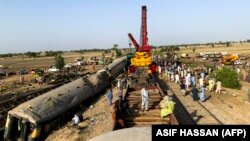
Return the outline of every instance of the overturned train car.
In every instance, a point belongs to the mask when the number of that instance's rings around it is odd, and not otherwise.
[[[62,86],[53,90],[33,99],[22,104],[12,110],[8,113],[6,125],[5,124],[4,140],[44,140],[44,135],[50,131],[60,123],[66,120],[64,119],[72,116],[73,112],[76,107],[87,99],[94,96],[98,93],[103,90],[111,83],[112,79],[117,77],[121,73],[125,67],[127,63],[126,58],[122,57],[113,61],[113,63],[109,65],[105,68],[87,77],[78,79]]]

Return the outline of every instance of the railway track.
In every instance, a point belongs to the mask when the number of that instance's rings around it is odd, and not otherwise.
[[[127,101],[129,104],[129,110],[130,112],[125,114],[124,120],[127,127],[137,127],[154,125],[159,124],[166,124],[177,125],[178,121],[176,119],[174,114],[171,114],[171,116],[165,118],[161,118],[160,115],[160,109],[159,104],[163,97],[166,94],[159,84],[156,85],[152,83],[153,84],[145,84],[147,83],[144,78],[143,78],[139,80],[140,84],[135,83],[131,81],[124,95],[124,101]],[[141,106],[141,90],[144,84],[148,85],[145,87],[148,89],[150,98],[149,99],[149,105],[148,103],[149,110],[147,111],[142,111]],[[145,83],[141,85],[140,86],[141,83]]]
[[[193,101],[193,100],[191,96],[192,95],[188,95],[184,97],[180,92],[179,87],[179,85],[178,85],[173,82],[166,83],[165,81],[166,87],[167,87],[173,92],[169,94],[172,95],[177,98],[180,103],[182,103],[183,107],[185,107],[186,110],[189,114],[189,118],[190,116],[193,120],[195,124],[208,124],[219,125],[223,125],[223,121],[222,123],[214,114],[210,112],[210,110],[205,107],[201,102],[197,101]]]

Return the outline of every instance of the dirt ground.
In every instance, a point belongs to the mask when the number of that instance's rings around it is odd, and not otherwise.
[[[75,128],[71,127],[71,123],[66,124],[65,126],[59,129],[55,130],[47,137],[46,141],[56,141],[58,140],[63,141],[69,140],[78,141],[87,140],[102,134],[112,131],[113,125],[110,112],[111,108],[108,103],[107,96],[106,97],[107,92],[104,92],[97,101],[93,102],[91,106],[87,107],[87,110],[83,114],[84,122],[80,123],[79,128]],[[250,124],[250,108],[250,104],[247,100],[247,92],[250,87],[250,83],[245,82],[241,82],[242,86],[241,90],[236,90],[223,88],[227,91],[220,94],[216,94],[215,92],[206,92],[207,98],[208,98],[206,102],[202,104],[212,113],[220,120],[225,124]],[[27,58],[16,58],[12,57],[11,59],[5,60],[6,58],[0,60],[0,64],[12,66],[11,68],[15,69],[19,69],[25,66],[26,68],[43,67],[47,67],[52,64],[55,58],[51,57],[37,58],[33,59]],[[234,44],[230,47],[220,46],[215,46],[214,48],[208,47],[197,47],[195,52],[192,51],[193,47],[181,48],[181,51],[178,53],[189,53],[194,56],[196,53],[201,52],[213,51],[220,52],[237,53],[250,55],[250,44]],[[82,56],[79,54],[63,54],[66,63],[73,62],[75,58]],[[12,81],[19,80],[19,76],[17,75],[5,79],[6,82],[10,82]],[[86,58],[97,54],[88,53],[82,55]],[[25,76],[25,80],[29,81],[29,79],[33,77],[29,74]],[[113,89],[115,99],[117,98],[117,89]]]
[[[242,86],[242,90],[237,90],[225,88],[224,87],[222,93],[219,94],[214,92],[215,91],[211,92],[206,91],[207,100],[203,103],[202,104],[212,113],[224,124],[230,125],[233,124],[245,124],[250,125],[250,111],[250,103],[248,100],[247,92],[250,87],[250,83],[245,82],[241,82]]]
[[[23,68],[27,69],[29,73],[24,75],[19,75],[16,74],[5,77],[5,76],[0,78],[0,88],[1,94],[0,96],[4,94],[14,94],[20,92],[24,92],[37,89],[42,88],[47,86],[47,84],[40,85],[31,81],[35,79],[35,76],[32,74],[30,72],[32,68],[39,68],[47,73],[45,68],[47,68],[53,64],[54,64],[54,57],[49,57],[31,58],[11,57],[7,57],[9,58],[0,58],[0,64],[8,67],[8,71],[11,72],[9,71],[15,72]],[[84,57],[86,61],[89,57],[96,56],[100,56],[102,52],[90,52],[85,54],[73,53],[63,53],[63,56],[65,60],[65,64],[69,63],[73,63],[75,58],[77,58]],[[93,66],[90,65],[88,66],[83,67],[90,72],[94,71],[93,70]],[[18,83],[20,82],[20,77],[22,76],[24,79],[24,83],[22,84]],[[94,69],[99,70],[102,66],[98,65],[96,65]]]
[[[21,69],[26,69],[29,71],[34,68],[38,68],[43,69],[47,68],[47,69],[52,65],[54,64],[54,57],[44,57],[32,58],[24,57],[18,56],[20,57],[12,57],[0,58],[0,65],[3,65],[8,67],[9,71],[13,71],[15,72]],[[63,53],[62,56],[64,57],[65,63],[65,64],[69,63],[73,63],[75,58],[79,58],[83,57],[87,60],[89,57],[96,56],[101,56],[101,52],[89,52],[81,54],[79,53]]]
[[[63,127],[54,131],[47,137],[46,141],[58,141],[56,140],[65,141],[69,139],[69,138],[74,141],[85,141],[105,133],[112,131],[112,121],[110,112],[111,108],[108,103],[107,92],[101,94],[101,97],[97,101],[93,102],[91,106],[87,108],[87,109],[83,114],[85,121],[79,124],[79,128],[75,128],[71,127],[71,123],[70,122]],[[240,83],[244,83],[242,90],[235,90],[227,89],[223,88],[224,92],[220,94],[216,94],[215,92],[207,92],[206,90],[206,95],[208,98],[206,102],[202,103],[209,111],[213,114],[224,124],[230,125],[233,124],[245,124],[250,125],[250,112],[246,112],[250,110],[250,104],[247,100],[247,90],[250,86],[250,83],[242,82]],[[118,97],[117,94],[118,92],[116,88],[113,88],[115,99]]]
[[[101,96],[97,101],[93,102],[91,106],[87,108],[87,110],[83,113],[84,121],[79,124],[79,128],[77,128],[71,127],[71,122],[59,129],[54,131],[47,137],[46,141],[59,141],[57,140],[64,141],[68,141],[69,139],[73,141],[85,141],[105,133],[109,132],[113,130],[113,122],[111,116],[111,107],[109,106],[109,102],[107,98],[107,92],[101,94]],[[116,88],[112,88],[114,97],[113,101],[117,99],[118,99],[118,89]]]
[[[186,48],[180,48],[180,53],[179,51],[180,55],[182,53],[188,53],[190,56],[191,57],[195,56],[196,53],[203,52],[228,52],[230,54],[237,54],[242,55],[240,54],[246,55],[250,55],[250,43],[242,43],[244,44],[237,43],[233,43],[232,46],[226,47],[225,45],[221,46],[223,45],[215,45],[214,47],[208,46],[189,46]],[[194,53],[193,51],[193,47],[194,48],[196,49]]]
[[[250,89],[250,84],[245,81],[240,82],[242,86],[240,90],[231,89],[227,88],[222,88],[226,91],[220,94],[216,94],[215,92],[206,92],[208,99],[203,105],[208,108],[210,112],[211,112],[220,120],[225,124],[250,124],[250,112],[250,103],[248,102],[248,98],[247,94],[249,87]],[[229,47],[221,46],[215,46],[214,48],[205,46],[201,47],[195,47],[181,48],[180,54],[183,53],[189,53],[191,57],[194,57],[196,53],[203,52],[212,52],[210,51],[219,52],[227,52],[230,54],[234,54],[245,55],[249,57],[250,57],[250,44],[249,43],[239,44],[241,43],[236,43]],[[194,60],[199,62],[196,64],[204,65],[202,64],[207,64],[212,63],[208,61],[210,60],[203,61],[205,60],[195,58]],[[248,60],[244,60],[243,62],[247,61],[250,62],[250,58]],[[195,52],[193,52],[193,48],[196,48]],[[239,68],[243,68],[242,64]]]
[[[0,88],[1,92],[0,97],[7,94],[12,94],[28,92],[29,91],[47,87],[49,85],[45,84],[39,85],[38,83],[34,83],[30,81],[34,79],[34,76],[31,74],[22,75],[23,79],[24,78],[23,84],[20,83],[20,79],[21,75],[16,75],[10,76],[6,78],[0,80]],[[4,89],[6,90],[3,90]]]

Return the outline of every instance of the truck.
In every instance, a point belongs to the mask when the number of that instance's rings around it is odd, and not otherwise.
[[[222,56],[222,63],[226,65],[230,65],[234,64],[235,61],[238,60],[238,55],[236,54],[230,54],[232,55],[228,55]]]

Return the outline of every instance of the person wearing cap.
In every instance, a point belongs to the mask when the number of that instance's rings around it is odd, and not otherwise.
[[[141,91],[142,103],[142,111],[146,110],[147,112],[148,110],[148,106],[149,96],[149,92],[148,91],[144,86]]]

